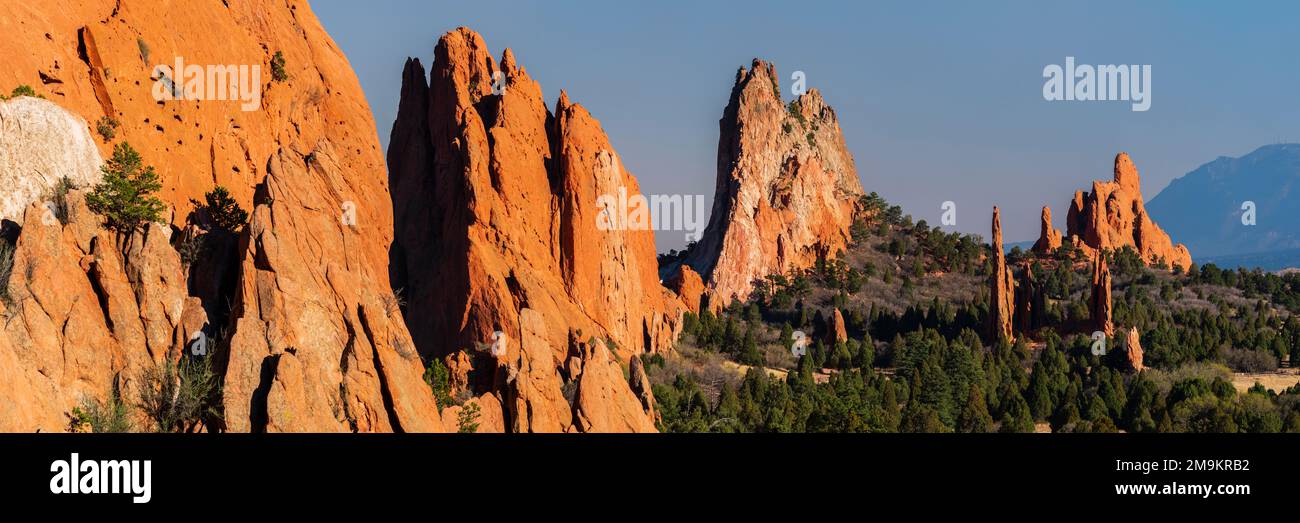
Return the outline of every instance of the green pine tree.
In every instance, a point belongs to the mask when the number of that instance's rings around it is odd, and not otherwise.
[[[218,185],[211,191],[205,194],[206,210],[213,224],[222,230],[233,233],[237,232],[247,223],[248,213],[231,197],[229,192],[225,187]]]
[[[967,403],[958,417],[958,428],[959,432],[978,433],[993,432],[994,422],[988,411],[983,395],[978,386],[971,385]]]
[[[101,168],[103,179],[86,198],[90,209],[106,218],[109,226],[121,232],[132,232],[148,222],[160,221],[166,205],[153,194],[162,188],[160,179],[153,167],[144,165],[140,156],[129,144],[123,142],[116,145],[112,157]]]

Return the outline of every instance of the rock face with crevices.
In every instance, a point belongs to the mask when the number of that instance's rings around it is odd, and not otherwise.
[[[62,179],[66,179],[75,186],[88,187],[98,182],[102,176],[98,169],[102,162],[95,142],[84,119],[47,100],[25,96],[0,102],[0,189],[0,219],[23,225],[27,206],[46,197]]]
[[[365,432],[424,432],[444,430],[430,390],[422,378],[424,368],[398,307],[385,304],[387,287],[382,281],[384,272],[374,272],[362,255],[363,229],[340,223],[337,196],[315,188],[342,186],[345,172],[336,161],[336,149],[323,142],[311,160],[284,150],[268,162],[268,176],[254,208],[244,248],[225,377],[224,406],[228,429],[235,431],[302,432],[360,431]],[[333,234],[303,234],[309,231],[329,231]]]
[[[815,88],[807,91],[787,106],[782,100],[775,68],[767,62],[755,59],[749,69],[739,69],[730,99],[719,122],[720,131],[716,185],[712,213],[704,234],[685,261],[703,277],[712,308],[724,307],[734,299],[748,300],[754,279],[812,265],[819,256],[832,257],[847,246],[851,238],[849,231],[863,193],[852,155],[848,151],[835,113]]]
[[[129,236],[103,229],[100,218],[87,208],[83,190],[69,191],[61,220],[42,220],[48,208],[38,203],[27,206],[23,229],[13,251],[13,272],[0,298],[0,432],[59,432],[69,427],[69,413],[85,399],[102,400],[115,386],[132,403],[139,393],[139,379],[145,369],[180,356],[181,351],[207,321],[200,301],[187,295],[180,256],[169,244],[170,229],[154,223]],[[137,427],[148,427],[146,420],[137,413],[132,417]]]
[[[69,144],[68,152],[79,172],[94,173],[99,164],[85,147],[89,123],[107,117],[119,122],[112,139],[94,136],[101,157],[119,142],[129,142],[161,177],[166,222],[120,238],[85,208],[83,192],[69,192],[67,219],[46,224],[42,208],[20,198],[23,227],[16,241],[16,269],[0,312],[0,431],[63,430],[82,398],[104,401],[116,384],[134,404],[134,383],[145,367],[178,360],[187,343],[200,331],[216,340],[211,358],[223,380],[222,421],[204,429],[239,431],[448,431],[422,375],[424,368],[387,277],[394,224],[384,164],[372,116],[351,66],[302,0],[273,3],[238,0],[186,3],[182,10],[155,0],[88,0],[68,3],[5,2],[0,9],[7,30],[0,38],[0,86],[30,85],[49,102],[20,99],[6,103],[6,108],[54,104],[77,116],[48,142]],[[154,96],[154,67],[179,60],[198,66],[248,65],[261,67],[255,111],[243,111],[245,100],[158,101]],[[179,253],[196,231],[194,210],[215,185],[223,185],[251,215],[248,225],[233,240],[208,242],[202,256],[186,259]],[[5,160],[22,174],[51,162],[35,150]],[[272,80],[270,62],[276,52],[283,56],[286,79]],[[150,427],[137,419],[136,431]]]
[[[402,96],[388,154],[397,230],[392,250],[391,280],[407,295],[406,320],[420,353],[441,358],[460,351],[470,356],[472,372],[463,368],[461,356],[450,358],[470,380],[471,394],[500,396],[507,427],[512,432],[654,431],[652,419],[623,376],[610,370],[641,354],[668,350],[676,337],[685,305],[659,282],[652,230],[603,230],[597,226],[601,195],[640,194],[636,179],[628,173],[596,119],[561,91],[553,110],[546,105],[540,88],[508,48],[496,61],[480,35],[462,27],[439,38],[428,76],[419,60],[409,58],[403,72]],[[505,349],[495,355],[487,346]]]

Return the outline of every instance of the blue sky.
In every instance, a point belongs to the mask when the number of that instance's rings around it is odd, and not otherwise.
[[[541,86],[551,105],[562,88],[599,118],[626,166],[637,176],[644,192],[713,196],[718,125],[737,68],[757,56],[775,63],[788,99],[790,72],[800,69],[836,110],[864,186],[933,225],[939,223],[942,201],[957,203],[957,230],[988,236],[991,206],[1000,205],[1008,242],[1037,238],[1039,207],[1050,204],[1061,229],[1073,190],[1089,188],[1092,179],[1108,179],[1115,152],[1129,151],[1143,175],[1143,192],[1149,201],[1173,179],[1221,155],[1239,156],[1276,141],[1300,142],[1300,4],[1279,2],[831,2],[667,0],[654,2],[520,1],[318,0],[312,7],[357,71],[386,147],[398,100],[402,63],[411,55],[429,65],[438,36],[462,24],[482,33],[495,56],[508,46]],[[1050,102],[1043,99],[1043,67],[1063,63],[1067,55],[1080,64],[1151,64],[1153,100],[1147,112],[1132,112],[1127,102]],[[681,246],[681,234],[658,234],[660,251]]]

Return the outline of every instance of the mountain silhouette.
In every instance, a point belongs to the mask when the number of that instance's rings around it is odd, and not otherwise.
[[[1300,248],[1300,192],[1300,144],[1275,144],[1263,146],[1240,158],[1220,157],[1176,179],[1147,204],[1147,210],[1177,242],[1184,243],[1198,263],[1202,258],[1245,255]],[[1248,202],[1254,203],[1254,225],[1243,224],[1243,216],[1249,207]]]

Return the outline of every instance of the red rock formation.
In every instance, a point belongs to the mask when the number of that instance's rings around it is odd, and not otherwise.
[[[1015,286],[1015,305],[1014,320],[1015,330],[1022,333],[1028,333],[1046,324],[1046,291],[1043,285],[1035,279],[1032,268],[1026,267],[1020,275]]]
[[[1180,267],[1185,270],[1191,265],[1191,257],[1185,246],[1173,243],[1169,236],[1155,224],[1145,210],[1138,171],[1126,153],[1119,153],[1115,159],[1113,182],[1094,181],[1092,191],[1086,195],[1081,191],[1075,193],[1067,217],[1067,235],[1078,238],[1076,245],[1086,245],[1089,250],[1111,250],[1131,245],[1149,265],[1162,261],[1171,267]]]
[[[848,339],[845,322],[843,316],[838,308],[835,308],[827,327],[826,340],[827,344],[833,347],[836,343],[846,342]]]
[[[464,405],[454,405],[443,409],[441,414],[451,429],[459,432],[490,433],[500,433],[505,432],[505,417],[499,399],[493,394],[485,394],[485,395],[467,400]],[[478,406],[478,416],[473,416],[466,414],[465,425],[474,424],[478,425],[471,431],[469,426],[462,426],[462,412],[471,405]]]
[[[472,358],[469,353],[462,351],[458,351],[447,355],[443,358],[444,365],[447,367],[449,375],[449,394],[454,397],[466,393],[472,393],[472,385],[469,379],[469,375],[473,368]]]
[[[576,394],[575,429],[584,432],[656,432],[653,409],[653,397],[644,386],[648,381],[642,381],[641,395],[634,392],[625,378],[621,365],[616,361],[602,342],[597,340],[593,343],[579,345],[583,362]],[[636,382],[646,378],[642,375]]]
[[[101,228],[100,219],[87,208],[82,190],[68,193],[66,220],[48,222],[41,218],[47,209],[39,204],[29,205],[22,234],[18,237],[13,260],[14,270],[0,300],[0,432],[59,432],[69,427],[68,413],[84,399],[105,399],[116,383],[125,398],[135,400],[143,370],[167,360],[176,360],[196,328],[206,322],[200,302],[186,297],[180,257],[168,243],[168,229],[155,223],[128,237]],[[137,416],[137,426],[148,426]]]
[[[1114,328],[1111,317],[1112,306],[1111,297],[1111,275],[1104,255],[1094,255],[1091,285],[1090,310],[1095,330],[1102,331],[1108,336],[1114,335]]]
[[[993,339],[1005,339],[1009,341],[1013,339],[1013,324],[1015,288],[1015,283],[1012,273],[1007,265],[1003,247],[999,208],[995,206],[993,210],[992,227],[992,241],[991,250],[993,270],[990,283],[990,320],[989,331]]]
[[[1043,206],[1041,214],[1041,224],[1040,237],[1034,245],[1033,250],[1038,253],[1046,255],[1055,252],[1058,248],[1062,246],[1062,236],[1060,232],[1054,228],[1051,221],[1052,217],[1051,211],[1048,206]]]
[[[747,299],[754,279],[811,265],[820,256],[833,256],[850,242],[850,229],[862,190],[853,159],[846,146],[834,111],[826,105],[817,89],[809,90],[787,108],[778,94],[778,77],[772,65],[756,59],[750,69],[740,69],[729,102],[719,123],[720,131],[717,181],[711,217],[703,236],[686,260],[702,275],[710,294],[710,307],[723,307],[734,299]]]
[[[653,416],[654,421],[660,421],[661,417],[656,408],[656,404],[652,389],[652,384],[645,370],[645,365],[640,357],[632,358],[629,369],[629,381],[632,391],[636,396],[640,402],[643,410]]]
[[[0,2],[0,18],[14,25],[0,40],[0,56],[6,60],[0,76],[5,91],[22,83],[92,123],[107,115],[121,122],[114,141],[128,141],[158,170],[164,187],[160,195],[173,210],[171,224],[182,228],[195,204],[216,184],[225,185],[240,204],[250,209],[254,190],[265,176],[266,160],[282,147],[309,153],[321,139],[348,145],[339,159],[348,173],[366,173],[347,177],[349,184],[367,189],[354,195],[361,223],[376,222],[391,228],[386,184],[383,159],[370,110],[347,59],[317,21],[307,1],[295,0],[269,5],[259,2],[202,2],[179,9],[164,8],[158,1],[85,0],[63,4]],[[258,110],[241,111],[241,101],[156,101],[152,95],[154,66],[173,65],[178,56],[188,65],[260,65],[262,94]],[[366,256],[387,264],[381,256],[392,236],[377,229]],[[272,82],[269,61],[277,50],[284,56],[288,80]],[[113,143],[100,141],[101,156],[108,158]]]
[[[509,342],[506,355],[494,358],[478,352],[475,368],[499,368],[492,383],[474,383],[478,391],[501,391],[509,429],[518,432],[654,429],[621,373],[593,372],[586,365],[607,365],[646,352],[667,350],[675,339],[683,303],[659,283],[652,230],[600,230],[597,201],[602,195],[639,194],[636,180],[623,167],[596,119],[561,92],[553,114],[544,104],[541,89],[507,49],[498,66],[479,35],[462,27],[443,36],[438,42],[427,88],[421,63],[410,59],[404,73],[403,95],[388,154],[398,228],[393,250],[392,280],[408,294],[408,324],[420,351],[437,356],[487,343],[500,331]],[[590,395],[570,401],[561,392],[567,381],[578,380],[577,388],[603,389],[602,398],[637,404],[598,407],[641,412],[639,421],[583,412],[598,408]],[[579,350],[576,336],[613,340],[619,351]],[[561,376],[571,354],[583,359],[581,376]],[[493,91],[494,80],[504,80],[504,90]]]
[[[156,225],[119,242],[77,203],[67,225],[27,221],[17,244],[23,272],[9,287],[21,297],[2,312],[11,317],[0,332],[0,430],[60,430],[82,396],[102,400],[112,388],[115,374],[130,382],[144,366],[175,358],[204,316],[195,308],[199,299],[213,322],[205,331],[227,335],[217,349],[218,371],[224,373],[224,419],[228,430],[374,431],[443,429],[400,311],[389,312],[388,250],[392,237],[391,207],[374,123],[354,73],[337,47],[320,26],[306,3],[194,2],[181,9],[162,9],[155,3],[91,0],[48,6],[11,2],[0,5],[0,16],[9,29],[0,41],[0,86],[26,85],[90,123],[108,115],[120,122],[114,142],[127,141],[160,173],[169,220],[176,230],[185,227],[197,200],[219,183],[252,215],[241,245],[217,255],[232,258],[229,284],[193,281],[208,274],[181,263],[168,227]],[[240,101],[156,101],[152,94],[154,65],[174,63],[177,57],[192,65],[257,65],[262,68],[260,110],[242,111]],[[276,51],[283,55],[288,79],[272,82],[269,63]],[[102,156],[108,156],[113,143],[98,140]]]
[[[571,431],[573,424],[573,408],[563,391],[564,381],[555,369],[559,363],[556,352],[551,345],[545,320],[541,314],[530,309],[520,310],[521,333],[518,350],[510,349],[505,356],[497,359],[496,389],[503,391],[508,422],[512,432],[545,432],[554,433]]]
[[[667,283],[668,288],[672,289],[690,312],[699,314],[701,307],[701,302],[705,289],[702,279],[689,265],[681,265]]]
[[[384,276],[362,257],[366,227],[340,225],[340,200],[324,188],[342,186],[345,175],[336,159],[342,153],[326,142],[319,143],[310,162],[298,153],[283,151],[271,158],[262,196],[253,210],[243,257],[223,397],[228,428],[237,431],[439,431],[444,429],[429,387],[422,381],[423,365],[398,310],[385,306],[387,285],[377,280]],[[260,398],[261,390],[266,390],[264,413]],[[334,230],[335,234],[315,233]]]
[[[1140,337],[1137,328],[1129,328],[1126,340],[1126,358],[1131,369],[1135,371],[1140,372],[1145,369],[1143,362],[1143,350],[1140,344]]]

